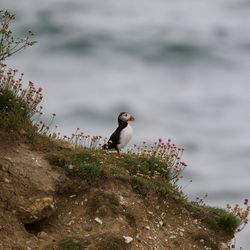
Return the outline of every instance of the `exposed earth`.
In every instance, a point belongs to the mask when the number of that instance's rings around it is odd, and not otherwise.
[[[0,249],[6,250],[13,249],[109,249],[115,250],[130,249],[143,249],[147,250],[157,249],[161,250],[192,249],[213,249],[230,249],[227,245],[233,236],[222,231],[209,228],[205,223],[198,219],[176,198],[164,198],[152,192],[145,196],[136,193],[129,182],[116,179],[107,179],[92,183],[69,175],[63,168],[50,165],[46,159],[43,151],[35,149],[24,137],[0,131]]]

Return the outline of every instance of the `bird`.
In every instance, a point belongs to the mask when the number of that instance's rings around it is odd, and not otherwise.
[[[103,149],[113,149],[120,153],[120,150],[126,146],[132,137],[133,135],[133,129],[128,122],[129,121],[135,121],[135,117],[127,112],[121,112],[118,117],[118,125],[117,129],[113,132],[109,139],[107,143],[103,145]]]

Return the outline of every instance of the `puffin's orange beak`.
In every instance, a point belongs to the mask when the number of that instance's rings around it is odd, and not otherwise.
[[[128,120],[129,121],[135,121],[135,117],[131,115],[130,116]]]

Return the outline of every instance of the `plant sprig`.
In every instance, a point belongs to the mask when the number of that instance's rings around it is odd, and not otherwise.
[[[28,30],[24,37],[20,38],[14,38],[14,36],[12,30],[10,29],[11,23],[15,19],[15,15],[10,12],[7,10],[0,10],[0,62],[5,60],[7,58],[18,52],[26,47],[34,45],[37,41],[34,41],[32,38],[34,35],[32,31]]]

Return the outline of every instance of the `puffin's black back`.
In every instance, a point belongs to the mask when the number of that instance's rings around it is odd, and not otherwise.
[[[110,137],[108,141],[109,142],[102,147],[105,149],[116,149],[117,151],[117,146],[120,142],[120,134],[123,129],[128,125],[128,122],[124,121],[123,122],[120,118],[120,116],[125,113],[127,112],[123,112],[119,114],[118,119],[118,126],[117,128]]]

